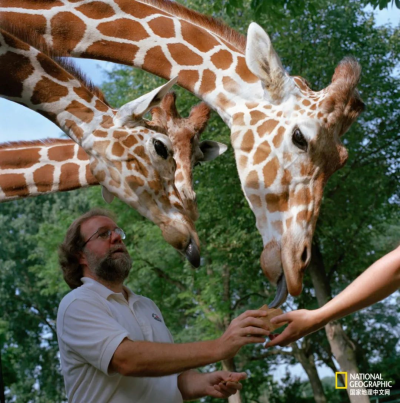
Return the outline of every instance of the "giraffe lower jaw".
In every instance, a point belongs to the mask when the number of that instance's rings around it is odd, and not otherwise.
[[[277,308],[281,306],[286,300],[288,295],[288,291],[287,287],[286,280],[284,273],[282,273],[279,278],[277,284],[277,291],[275,297],[272,302],[268,304],[269,308]]]

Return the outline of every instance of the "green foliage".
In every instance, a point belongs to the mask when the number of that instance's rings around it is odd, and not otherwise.
[[[400,165],[399,155],[400,143],[398,128],[400,123],[399,80],[393,73],[399,62],[400,46],[399,29],[374,27],[373,18],[361,10],[358,1],[298,1],[219,0],[212,2],[186,0],[187,7],[222,18],[244,34],[250,20],[254,18],[267,29],[284,64],[292,74],[305,76],[314,87],[322,88],[329,84],[335,67],[342,57],[353,53],[360,61],[363,71],[360,89],[368,109],[343,139],[349,151],[348,165],[329,179],[314,242],[321,251],[333,293],[337,293],[374,261],[399,243]],[[127,234],[127,245],[134,261],[128,284],[135,292],[152,298],[160,308],[177,343],[219,337],[232,318],[249,308],[258,307],[271,300],[274,291],[262,274],[259,263],[262,244],[253,215],[242,194],[232,150],[230,149],[215,161],[195,168],[195,188],[199,203],[200,218],[196,225],[201,240],[203,264],[196,271],[164,241],[157,227],[117,200],[107,207],[116,213],[119,224]],[[57,353],[57,344],[54,328],[58,303],[67,291],[58,267],[57,248],[72,220],[93,206],[105,206],[98,187],[74,192],[0,204],[0,224],[3,230],[0,246],[0,342],[8,401],[23,402],[61,402],[65,400]],[[398,295],[388,302],[378,304],[341,322],[356,345],[360,368],[366,372],[381,372],[386,379],[394,379],[399,372],[400,358],[392,353],[398,349]],[[258,347],[245,347],[235,359],[236,369],[248,371],[249,379],[244,382],[243,400],[247,402],[313,402],[310,385],[288,374],[278,383],[272,377],[278,365],[290,366],[297,362],[288,349],[279,354],[269,353]],[[103,88],[112,106],[120,106],[161,84],[162,80],[138,70],[117,67]],[[308,337],[299,346],[308,350],[318,363],[331,364],[331,352],[323,330]],[[229,143],[229,130],[214,113],[202,138]],[[310,279],[306,275],[303,295],[295,301],[290,300],[286,309],[317,306]],[[197,98],[178,88],[178,111],[186,117]],[[328,402],[336,403],[339,395],[328,382],[323,382]],[[202,399],[206,402],[218,401],[214,399]]]

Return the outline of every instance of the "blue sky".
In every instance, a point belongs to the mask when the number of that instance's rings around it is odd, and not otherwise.
[[[60,129],[42,116],[19,105],[0,98],[0,143],[10,141],[29,140],[60,137],[61,133]],[[91,79],[96,85],[100,85],[106,78],[103,70],[111,70],[114,64],[107,62],[102,62],[93,60],[75,59],[75,61],[80,67]],[[376,10],[376,21],[378,25],[389,23],[396,25],[400,23],[400,9],[390,7],[380,11]],[[367,11],[372,11],[372,7],[367,7]]]

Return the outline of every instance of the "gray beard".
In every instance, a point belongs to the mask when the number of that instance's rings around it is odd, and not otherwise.
[[[110,250],[108,254],[103,258],[99,259],[90,253],[87,253],[88,268],[100,279],[107,282],[112,283],[122,283],[128,276],[132,265],[132,261],[128,253],[121,253],[117,256],[113,256],[112,250]]]

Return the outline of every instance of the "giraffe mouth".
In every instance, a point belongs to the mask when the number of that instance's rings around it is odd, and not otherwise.
[[[196,243],[193,239],[191,239],[184,253],[184,254],[190,263],[196,268],[200,267],[200,252],[198,247]]]
[[[275,297],[272,302],[268,304],[269,308],[278,308],[286,301],[288,294],[288,290],[286,282],[285,273],[284,275],[283,271],[279,278],[277,284],[277,289]]]

